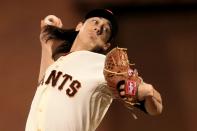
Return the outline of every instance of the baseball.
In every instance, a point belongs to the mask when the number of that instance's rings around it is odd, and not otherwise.
[[[57,17],[54,15],[47,15],[49,16],[45,17],[44,22],[45,25],[51,25],[56,26],[61,28],[63,26],[61,20]]]

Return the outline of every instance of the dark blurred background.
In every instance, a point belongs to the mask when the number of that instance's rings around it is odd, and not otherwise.
[[[58,0],[54,1],[46,0],[41,1],[37,0],[28,0],[30,1],[20,0],[15,1],[7,0],[1,0],[0,9],[0,80],[1,84],[0,99],[0,131],[23,131],[33,96],[36,90],[38,76],[40,63],[41,51],[39,39],[40,27],[40,20],[49,14],[53,14],[61,18],[65,28],[70,28],[75,27],[80,20],[82,20],[86,12],[95,8],[107,8],[113,10],[117,17],[119,24],[119,33],[116,42],[119,46],[128,48],[129,56],[132,62],[136,63],[136,67],[145,81],[154,85],[157,90],[161,92],[164,106],[163,114],[159,116],[153,117],[137,111],[138,120],[133,119],[130,111],[126,109],[119,103],[115,101],[110,108],[104,119],[96,131],[197,131],[197,103],[195,102],[197,99],[197,45],[197,7],[196,0],[98,0]]]

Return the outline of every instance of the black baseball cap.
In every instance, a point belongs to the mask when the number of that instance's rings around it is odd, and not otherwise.
[[[110,35],[109,41],[111,41],[116,35],[118,31],[118,27],[117,20],[116,20],[114,15],[112,11],[107,9],[95,9],[93,10],[92,10],[85,15],[85,20],[89,19],[87,18],[96,17],[101,17],[106,19],[110,21],[111,25],[111,37]]]

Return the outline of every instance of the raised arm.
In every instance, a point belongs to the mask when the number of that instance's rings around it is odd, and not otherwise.
[[[40,71],[38,81],[40,81],[42,79],[45,72],[49,65],[50,65],[55,61],[52,58],[52,52],[54,51],[52,51],[54,47],[56,47],[61,44],[61,41],[56,39],[49,39],[50,35],[50,33],[51,32],[47,31],[47,27],[49,26],[53,26],[57,27],[62,28],[63,25],[62,24],[61,20],[57,17],[53,15],[49,15],[45,17],[44,20],[41,20],[41,27],[40,40],[42,49],[41,52],[41,56]]]

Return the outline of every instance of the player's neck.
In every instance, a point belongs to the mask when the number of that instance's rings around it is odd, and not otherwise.
[[[73,52],[82,50],[86,50],[91,51],[92,49],[90,45],[90,43],[88,43],[88,44],[81,40],[80,39],[79,37],[76,37],[75,41],[74,41],[72,46],[70,50],[70,52]]]

